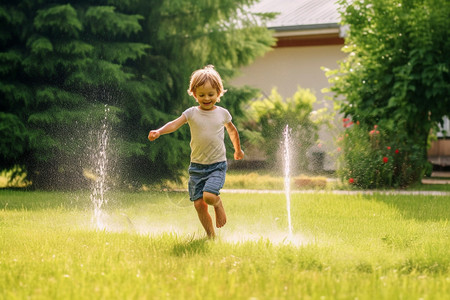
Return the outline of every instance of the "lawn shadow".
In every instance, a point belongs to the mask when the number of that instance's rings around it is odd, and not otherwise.
[[[176,243],[172,249],[171,254],[172,254],[179,257],[182,256],[187,256],[191,255],[204,254],[209,252],[210,250],[209,244],[211,240],[207,238],[203,238],[195,239],[195,236],[190,237],[187,241],[183,241]]]
[[[390,197],[380,197],[375,195],[370,197],[372,199],[386,204],[398,210],[404,218],[413,219],[420,221],[433,221],[450,220],[450,199],[444,196],[420,196],[420,199],[416,198],[419,196],[402,195],[398,195]]]
[[[79,190],[81,191],[38,191],[22,189],[0,189],[0,209],[2,208],[8,210],[26,210],[37,211],[53,209],[68,209],[85,210],[91,208],[91,203],[89,200],[89,191]]]

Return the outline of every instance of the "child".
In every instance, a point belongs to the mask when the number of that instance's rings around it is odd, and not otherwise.
[[[228,110],[215,105],[226,91],[223,87],[221,77],[211,64],[204,68],[195,71],[191,76],[188,94],[194,97],[198,105],[189,108],[183,112],[181,116],[158,129],[150,131],[148,138],[152,142],[163,134],[167,134],[175,131],[187,122],[190,126],[191,138],[191,162],[189,168],[189,182],[188,186],[190,198],[198,214],[199,219],[209,238],[213,238],[215,234],[211,216],[208,211],[208,205],[212,205],[215,211],[216,223],[218,229],[226,224],[226,214],[219,193],[224,184],[227,167],[224,139],[224,127],[226,128],[235,149],[234,159],[239,160],[245,156],[241,148],[238,131],[232,122],[232,118]]]

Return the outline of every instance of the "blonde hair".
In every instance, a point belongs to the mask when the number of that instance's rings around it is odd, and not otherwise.
[[[190,83],[189,88],[187,91],[190,96],[194,96],[194,94],[197,88],[204,85],[208,82],[210,83],[212,87],[216,89],[219,99],[216,101],[219,102],[220,98],[227,90],[224,89],[221,77],[217,71],[215,70],[213,65],[208,65],[201,69],[197,70],[193,72],[190,79]]]

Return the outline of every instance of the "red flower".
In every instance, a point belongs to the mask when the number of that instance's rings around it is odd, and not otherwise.
[[[351,184],[355,183],[354,182],[354,178],[351,178],[347,181]]]
[[[395,151],[395,154],[398,154],[399,152],[399,150],[397,148]]]
[[[392,148],[389,146],[387,146],[387,149],[390,150]]]
[[[388,162],[388,157],[383,157],[383,162],[386,163]]]
[[[354,124],[355,123],[348,118],[344,118],[343,120],[342,118],[343,123],[343,127],[346,128],[347,128]]]

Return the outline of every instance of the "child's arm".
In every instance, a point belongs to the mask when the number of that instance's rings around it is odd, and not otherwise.
[[[186,116],[185,115],[181,115],[181,116],[174,120],[167,123],[162,127],[156,130],[151,130],[147,138],[151,141],[155,141],[154,140],[160,137],[160,135],[171,133],[175,131],[181,127],[181,126],[187,122]]]
[[[241,148],[239,135],[237,130],[233,123],[232,122],[228,122],[230,123],[225,124],[225,126],[229,135],[235,150],[234,156],[235,160],[238,160],[243,159],[244,155],[244,153]]]

